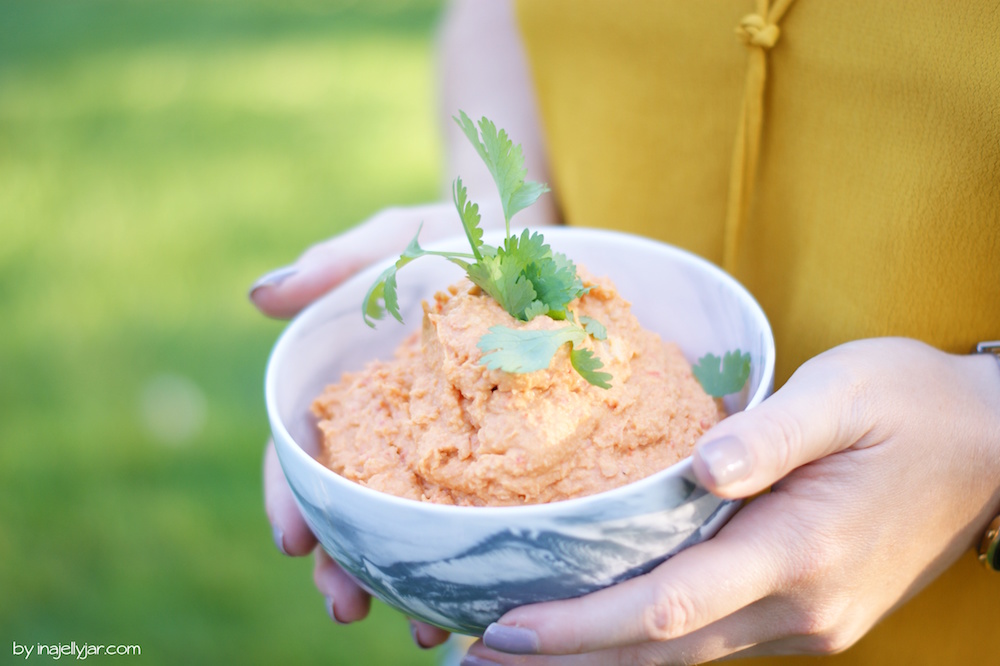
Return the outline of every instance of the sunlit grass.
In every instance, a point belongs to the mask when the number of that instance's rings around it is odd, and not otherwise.
[[[262,507],[258,470],[266,427],[260,386],[266,354],[281,326],[257,316],[246,300],[246,288],[259,273],[292,260],[305,246],[355,223],[384,205],[430,200],[438,194],[438,160],[431,41],[436,3],[180,2],[10,0],[0,3],[0,344],[0,639],[25,643],[138,642],[146,663],[433,663],[433,657],[412,647],[403,618],[377,606],[374,620],[347,629],[331,625],[311,584],[310,563],[283,559],[272,546]],[[179,441],[165,441],[143,423],[143,390],[163,375],[183,378],[204,401],[204,421]]]

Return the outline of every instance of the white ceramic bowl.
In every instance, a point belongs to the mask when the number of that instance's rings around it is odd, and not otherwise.
[[[681,549],[711,537],[738,508],[738,503],[717,498],[695,483],[689,458],[640,481],[604,493],[548,504],[517,507],[454,507],[407,500],[362,487],[335,474],[312,458],[319,443],[310,404],[326,385],[375,358],[389,358],[400,341],[421,322],[421,301],[460,278],[461,270],[437,257],[425,257],[405,267],[398,275],[400,301],[406,326],[387,318],[373,331],[362,321],[361,304],[368,287],[392,259],[364,271],[308,307],[284,331],[270,356],[265,383],[266,405],[279,459],[304,517],[326,551],[369,592],[408,615],[455,632],[477,635],[506,611],[519,605],[581,595],[649,571]],[[775,343],[761,308],[744,288],[717,267],[685,251],[654,241],[620,233],[576,228],[543,229],[547,243],[597,275],[609,275],[644,326],[679,344],[689,361],[738,348],[751,354],[751,376],[743,391],[724,399],[729,413],[757,405],[772,390]],[[453,250],[467,247],[463,236],[439,245]]]

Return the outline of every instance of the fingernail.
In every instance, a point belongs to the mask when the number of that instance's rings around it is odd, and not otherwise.
[[[258,278],[251,286],[248,293],[249,298],[253,298],[254,293],[259,289],[263,287],[274,287],[279,285],[285,280],[299,271],[295,266],[286,266],[271,271]]]
[[[272,531],[273,538],[276,546],[281,553],[287,556],[289,554],[285,548],[283,540],[283,533],[281,529],[277,526],[273,526]]]
[[[752,455],[740,439],[729,436],[701,443],[696,450],[696,454],[704,464],[706,470],[712,478],[718,488],[745,479],[750,475],[753,465]]]
[[[483,641],[486,646],[497,651],[513,654],[537,654],[540,649],[539,639],[536,633],[530,629],[494,623],[488,626],[483,636]]]
[[[469,654],[462,659],[459,666],[502,666],[496,662],[475,655]]]
[[[327,596],[324,600],[327,613],[331,620],[340,625],[346,625],[347,623],[339,619],[336,614],[334,599],[332,596]]]
[[[414,643],[420,648],[424,649],[425,647],[421,642],[419,638],[416,625],[411,621],[409,624],[411,636]]]

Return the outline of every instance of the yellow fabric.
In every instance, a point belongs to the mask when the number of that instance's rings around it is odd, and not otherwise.
[[[1000,335],[1000,2],[980,0],[952,3],[917,0],[798,0],[789,7],[779,0],[763,11],[756,0],[693,2],[578,0],[522,0],[517,9],[537,88],[560,206],[570,224],[615,228],[660,238],[723,264],[759,299],[773,326],[778,350],[777,383],[781,384],[800,363],[824,350],[851,339],[888,335],[915,337],[947,351],[965,353],[977,341]],[[980,569],[972,553],[844,654],[829,658],[781,658],[776,664],[1000,664],[994,641],[1000,626],[1000,576]],[[759,105],[759,127],[744,115],[746,106]],[[901,532],[900,557],[906,557],[905,532]],[[731,248],[726,258],[727,216]]]

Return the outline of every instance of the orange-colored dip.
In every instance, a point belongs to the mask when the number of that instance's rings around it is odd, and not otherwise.
[[[526,323],[517,321],[470,282],[463,280],[424,305],[423,329],[405,340],[392,360],[372,362],[361,372],[345,373],[340,382],[327,388],[312,404],[323,435],[321,462],[346,478],[372,488],[406,498],[458,505],[512,505],[550,502],[608,490],[645,477],[686,457],[699,437],[724,415],[720,404],[704,392],[677,346],[642,328],[608,280],[587,280],[594,287],[569,308],[578,315],[590,316],[607,326],[607,341],[587,341],[612,377],[610,390],[591,385],[572,369],[567,348],[559,350],[548,369],[522,374],[491,370],[480,364],[479,338],[493,325],[534,329],[566,325],[543,316]]]

